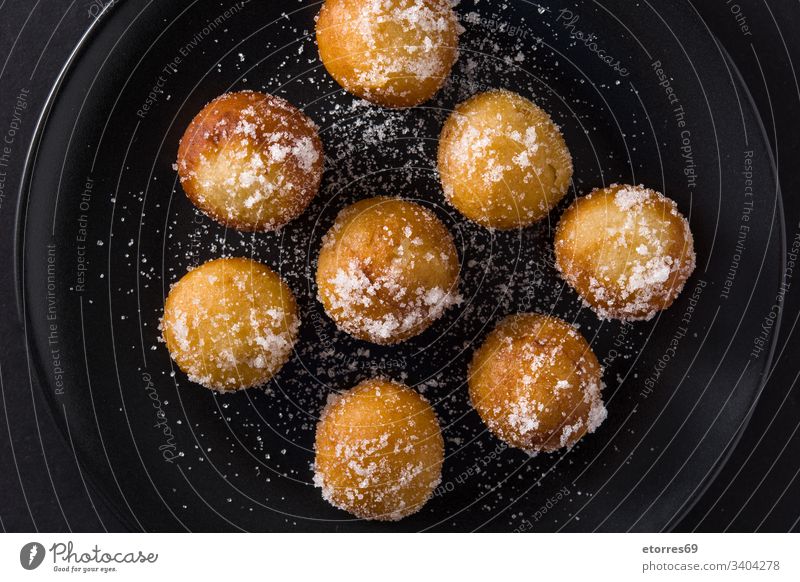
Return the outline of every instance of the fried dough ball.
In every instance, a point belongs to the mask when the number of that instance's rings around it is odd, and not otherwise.
[[[347,91],[359,97],[387,107],[410,107],[428,100],[441,88],[458,55],[458,37],[461,29],[456,15],[449,0],[326,0],[317,18],[316,34],[321,60],[332,77]]]
[[[473,405],[491,432],[511,446],[519,448],[533,455],[539,452],[551,452],[574,445],[584,434],[593,432],[606,418],[607,413],[602,400],[602,368],[586,340],[568,323],[557,318],[538,314],[520,314],[505,318],[490,334],[474,355],[469,370],[469,393]]]
[[[562,215],[555,237],[556,265],[565,280],[601,318],[628,320],[650,320],[658,311],[668,308],[678,296],[695,267],[693,239],[688,222],[678,210],[676,203],[657,192],[640,186],[611,185],[579,199]]]
[[[328,314],[340,328],[356,338],[385,345],[401,342],[423,332],[451,306],[461,302],[458,287],[460,264],[451,234],[433,212],[417,204],[399,199],[376,197],[355,203],[340,212],[332,228],[324,237],[316,275],[319,299]]]
[[[189,272],[172,287],[166,301],[161,327],[164,339],[172,357],[189,379],[208,388],[224,392],[252,387],[266,383],[289,359],[298,335],[299,321],[295,299],[291,291],[275,272],[258,262],[243,258],[225,258],[209,262]]]
[[[323,497],[333,505],[363,519],[387,521],[396,521],[417,512],[427,501],[440,481],[444,454],[444,443],[435,413],[423,397],[403,384],[381,379],[370,379],[341,395],[332,398],[323,412],[316,433],[315,485],[322,488]]]
[[[468,219],[489,228],[508,229],[528,226],[545,217],[567,192],[573,172],[572,158],[560,130],[545,111],[518,94],[505,90],[494,90],[474,96],[458,106],[445,123],[439,142],[438,167],[446,199]]]
[[[226,226],[244,231],[263,231],[276,229],[302,214],[319,189],[323,170],[323,151],[316,125],[303,113],[282,98],[251,91],[242,91],[223,95],[212,101],[194,118],[181,139],[178,155],[177,170],[184,190],[191,201],[207,215]]]

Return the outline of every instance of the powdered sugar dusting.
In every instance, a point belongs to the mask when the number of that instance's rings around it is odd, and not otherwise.
[[[586,433],[595,432],[607,415],[602,398],[602,370],[583,337],[566,322],[537,314],[523,314],[509,317],[502,321],[476,353],[470,368],[470,394],[474,405],[489,428],[500,438],[532,455],[572,446]]]
[[[451,8],[449,0],[362,0],[356,10],[331,8],[342,19],[327,25],[336,27],[334,32],[324,29],[318,33],[349,39],[349,43],[343,46],[359,47],[359,53],[345,56],[352,71],[338,78],[346,88],[368,99],[380,101],[387,98],[404,102],[422,85],[429,86],[434,91],[443,84],[458,53],[455,38],[460,31],[456,15]]]
[[[300,321],[296,313],[287,311],[264,289],[262,277],[278,277],[238,259],[223,259],[209,263],[191,272],[172,289],[160,327],[170,346],[171,354],[191,381],[219,391],[228,391],[262,384],[269,380],[289,358],[297,339]],[[206,271],[217,274],[205,276]]]
[[[572,241],[578,240],[575,228],[581,228],[569,220],[579,220],[581,213],[576,212],[564,221],[570,232],[566,239],[557,235],[557,267],[569,283],[580,288],[580,281],[585,281],[587,295],[582,298],[601,318],[631,320],[649,320],[678,296],[695,267],[695,257],[692,235],[687,221],[679,212],[674,201],[653,190],[640,186],[624,186],[612,185],[607,189],[593,192],[577,204],[591,204],[593,200],[610,200],[607,211],[597,219],[608,222],[604,229],[599,223],[583,229],[582,241],[591,232],[602,238],[602,244],[595,244],[592,256],[579,262],[574,259],[576,251]]]
[[[355,336],[380,344],[391,344],[421,332],[453,306],[460,304],[462,300],[458,291],[457,256],[450,235],[431,212],[410,203],[377,198],[368,209],[358,205],[344,209],[324,240],[318,279],[320,300],[340,328]],[[384,213],[393,226],[377,223],[362,227],[370,230],[363,231],[348,221],[374,215]],[[372,248],[360,246],[363,238],[369,240]],[[350,253],[350,258],[345,260],[343,253]]]
[[[301,213],[316,194],[322,175],[322,151],[315,124],[305,115],[282,98],[250,91],[221,95],[208,105],[195,119],[182,139],[177,168],[184,189],[198,206],[217,220],[244,230],[265,230],[278,228]]]
[[[440,482],[443,447],[439,427],[434,414],[425,400],[409,388],[380,378],[363,382],[351,390],[330,400],[322,413],[317,431],[316,454],[313,483],[321,489],[323,498],[332,504],[364,518],[385,521],[396,521],[418,510]],[[363,407],[364,398],[370,403],[368,408]]]

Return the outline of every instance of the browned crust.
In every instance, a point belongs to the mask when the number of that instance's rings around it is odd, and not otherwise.
[[[320,187],[324,165],[323,146],[314,124],[305,114],[283,98],[249,90],[223,94],[210,102],[195,116],[180,139],[177,160],[177,170],[183,190],[191,202],[205,214],[226,227],[246,232],[262,232],[275,230],[301,215],[316,195]],[[241,117],[241,112],[251,106],[261,113],[276,105],[289,116],[294,126],[313,142],[315,148],[320,154],[309,175],[313,182],[303,190],[304,196],[298,203],[294,212],[284,213],[276,223],[260,221],[256,223],[221,214],[215,207],[204,200],[202,188],[192,176],[201,158],[217,154],[228,138],[223,128],[235,125]],[[258,129],[262,134],[278,129],[271,116],[261,115],[264,125]]]

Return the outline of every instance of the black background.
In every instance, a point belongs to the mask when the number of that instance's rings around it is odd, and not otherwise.
[[[71,50],[91,22],[91,0],[0,0],[0,132],[7,130],[19,92],[28,90],[28,108],[23,114],[20,132],[15,136],[9,168],[0,168],[6,172],[0,207],[0,359],[0,527],[6,531],[120,531],[123,527],[95,497],[84,481],[71,447],[58,432],[38,389],[31,381],[14,292],[13,249],[17,187],[29,140],[40,109],[57,74]],[[797,325],[800,302],[800,288],[796,282],[787,294],[774,366],[768,383],[751,420],[725,468],[678,529],[688,531],[800,531],[800,422],[800,389],[796,383],[800,372]],[[693,3],[709,27],[732,56],[743,75],[756,102],[772,144],[781,181],[787,222],[786,230],[790,239],[800,230],[800,201],[796,195],[800,186],[800,81],[795,68],[800,66],[800,0],[704,0]],[[753,36],[743,36],[730,7],[739,5]]]

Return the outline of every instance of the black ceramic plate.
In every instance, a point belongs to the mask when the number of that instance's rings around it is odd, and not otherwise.
[[[463,1],[456,7],[465,28],[460,58],[444,90],[421,108],[391,112],[355,100],[335,85],[318,60],[313,31],[319,2],[200,0],[181,2],[122,0],[109,4],[70,60],[50,100],[30,156],[19,222],[19,298],[39,381],[92,483],[133,530],[660,530],[673,528],[722,465],[757,397],[770,356],[771,307],[777,300],[783,242],[775,173],[758,119],[737,74],[688,1],[555,3]],[[536,100],[561,124],[577,166],[569,199],[616,181],[648,184],[677,200],[695,232],[699,266],[675,306],[648,323],[600,322],[557,277],[552,265],[552,233],[563,205],[538,227],[497,234],[468,223],[444,203],[435,172],[436,138],[449,111],[469,94],[504,86]],[[392,349],[356,342],[336,330],[316,302],[312,271],[322,235],[343,206],[376,193],[417,199],[435,210],[453,231],[463,263],[462,304],[420,337]],[[307,213],[278,233],[250,235],[227,231],[197,212],[183,195],[173,169],[179,136],[202,105],[226,91],[247,88],[283,95],[318,122],[328,156],[323,189]],[[504,447],[486,431],[467,401],[464,372],[473,349],[502,316],[530,309],[556,314],[579,325],[605,366],[608,421],[569,452],[532,458]],[[328,395],[376,373],[402,380],[423,390],[442,420],[447,451],[442,486],[419,514],[395,524],[361,522],[325,503],[311,482],[315,421]],[[281,271],[303,306],[302,340],[293,359],[266,389],[221,396],[192,384],[173,366],[157,330],[167,288],[192,266],[221,255],[251,255]]]

